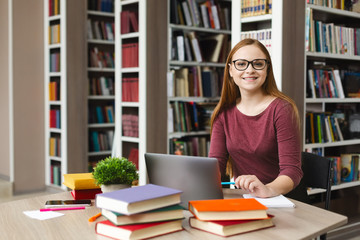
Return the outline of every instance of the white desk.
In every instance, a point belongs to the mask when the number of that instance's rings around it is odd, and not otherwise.
[[[30,218],[23,214],[23,211],[42,209],[46,200],[67,199],[72,199],[70,192],[54,194],[0,204],[0,239],[44,239],[48,240],[57,239],[64,239],[68,240],[73,239],[79,240],[96,239],[111,239],[95,234],[95,222],[87,222],[90,217],[100,212],[100,209],[93,206],[84,210],[62,211],[66,215],[56,218],[42,221]],[[315,237],[347,223],[347,217],[339,214],[328,211],[306,204],[296,201],[292,201],[298,206],[295,208],[268,209],[268,213],[275,216],[273,220],[275,227],[252,232],[227,238],[227,240],[236,239],[252,239],[256,240],[260,239],[264,240],[295,239],[309,239]],[[179,232],[161,236],[155,239],[176,239],[180,240],[193,239],[220,239],[224,240],[224,238],[189,227],[188,220],[190,213],[185,211],[186,218],[183,221],[184,230]],[[233,189],[224,189],[225,198],[232,198],[241,197],[239,190]],[[98,221],[105,220],[103,216],[96,220]]]

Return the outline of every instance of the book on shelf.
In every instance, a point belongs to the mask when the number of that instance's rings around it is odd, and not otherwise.
[[[202,50],[203,56],[205,61],[208,62],[219,62],[220,53],[224,50],[224,42],[227,41],[227,35],[223,34],[216,34],[214,35],[210,35],[199,39],[199,44]]]
[[[64,180],[63,184],[71,189],[75,190],[90,189],[97,189],[101,187],[95,183],[97,182],[94,180],[92,173],[72,173],[70,174],[64,174]]]
[[[213,220],[224,220],[263,219],[267,218],[267,214],[266,211],[268,208],[256,200],[252,198],[245,199],[245,198],[237,199],[221,199],[203,200],[189,201],[189,210],[197,219],[206,221]]]
[[[360,98],[360,72],[354,72],[346,71],[344,74],[344,88],[345,94],[347,98]]]
[[[121,34],[126,34],[132,32],[138,32],[138,13],[133,11],[126,10],[121,12]]]
[[[222,237],[227,237],[248,232],[254,231],[271,227],[275,226],[272,220],[273,216],[268,214],[268,217],[264,219],[246,220],[239,220],[217,221],[202,221],[193,217],[189,217],[189,225],[194,228],[211,233],[217,235],[224,236]]]
[[[138,148],[131,148],[129,155],[128,160],[134,163],[137,169],[139,169],[139,152]]]
[[[166,221],[178,219],[183,219],[184,217],[183,209],[179,204],[152,210],[140,213],[130,215],[126,215],[104,209],[101,210],[103,216],[109,220],[115,225],[123,225],[136,224],[153,222]]]
[[[134,67],[138,67],[139,63],[139,46],[137,42],[133,42],[135,43],[126,43],[122,44],[122,66],[123,68]]]
[[[100,188],[97,188],[93,189],[85,189],[79,190],[73,189],[71,192],[71,194],[75,200],[90,199],[95,199],[96,195],[97,194],[102,193],[101,189]]]
[[[341,183],[341,157],[339,156],[327,156],[325,157],[331,160],[331,161],[333,172],[332,181],[332,185],[337,185]]]
[[[134,214],[163,207],[172,205],[180,203],[180,196],[182,192],[179,190],[157,185],[152,184],[148,184],[142,186],[134,187],[96,195],[96,206],[99,208],[103,208],[112,211],[128,215]]]
[[[182,219],[178,220],[166,221],[160,222],[156,222],[140,224],[127,225],[117,226],[113,224],[108,220],[97,222],[95,226],[95,232],[98,234],[116,239],[120,239],[124,240],[129,239],[145,239],[153,237],[167,234],[183,230],[182,225]]]
[[[88,8],[89,10],[105,12],[112,13],[114,12],[114,1],[110,0],[88,0]]]
[[[350,182],[359,180],[359,158],[360,154],[341,154],[341,182]]]

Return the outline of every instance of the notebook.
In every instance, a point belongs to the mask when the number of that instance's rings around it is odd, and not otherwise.
[[[183,191],[181,195],[181,206],[188,210],[188,201],[193,200],[218,199],[223,199],[223,195],[218,162],[216,158],[177,155],[150,153],[145,153],[145,160],[149,181],[149,183],[174,188]]]

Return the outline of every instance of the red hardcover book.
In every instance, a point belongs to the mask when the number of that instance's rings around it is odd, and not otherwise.
[[[101,189],[99,188],[97,189],[92,189],[76,190],[72,190],[71,193],[72,197],[73,195],[74,200],[91,199],[95,199],[96,195],[97,194],[102,193]]]
[[[116,239],[142,239],[149,238],[170,233],[182,230],[182,219],[178,220],[158,222],[139,224],[117,226],[113,224],[108,220],[102,221],[96,223],[95,230],[97,234],[109,237]]]

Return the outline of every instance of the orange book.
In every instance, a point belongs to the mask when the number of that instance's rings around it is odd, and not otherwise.
[[[232,220],[255,219],[264,219],[268,217],[266,211],[267,207],[263,205],[254,199],[247,199],[239,198],[237,199],[223,199],[201,200],[189,201],[189,210],[197,219],[206,221],[217,220]]]

